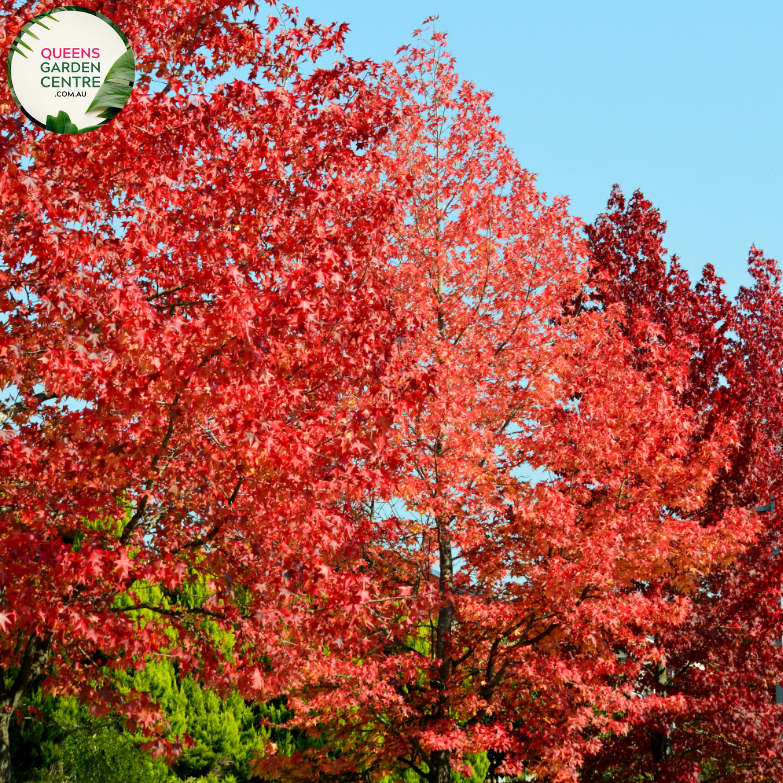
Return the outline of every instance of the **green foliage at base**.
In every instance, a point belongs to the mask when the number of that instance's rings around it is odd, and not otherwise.
[[[473,770],[473,775],[468,778],[456,772],[452,771],[451,776],[451,783],[484,783],[490,766],[487,754],[486,752],[475,754],[467,754],[467,760]],[[406,769],[398,774],[384,777],[379,783],[421,783],[422,780],[418,774],[410,769]],[[426,764],[423,764],[423,771],[428,772]]]
[[[82,730],[67,737],[59,749],[59,760],[46,768],[37,772],[35,779],[38,783],[144,783],[168,783],[172,780],[170,772],[164,763],[141,751],[131,737],[111,727],[98,727],[92,729]]]
[[[173,738],[180,739],[187,735],[195,742],[195,746],[185,749],[172,769],[181,780],[205,781],[213,778],[232,783],[244,783],[250,779],[249,763],[254,755],[261,747],[270,730],[259,726],[265,708],[249,706],[236,692],[224,700],[187,677],[178,682],[173,666],[166,664],[156,664],[147,668],[130,678],[135,689],[148,692],[160,705],[170,725]]]
[[[32,706],[40,710],[39,717],[28,716],[18,725],[11,727],[12,758],[14,769],[14,779],[19,783],[26,781],[38,783],[148,783],[171,783],[170,772],[165,764],[142,751],[132,736],[122,731],[121,722],[114,720],[96,720],[72,699],[43,699],[39,696],[32,700]]]
[[[177,742],[189,737],[192,741],[171,767],[140,749],[142,737],[125,731],[120,718],[98,720],[72,698],[34,697],[27,704],[36,711],[11,727],[12,754],[15,783],[252,783],[255,779],[250,770],[253,757],[270,738],[276,745],[279,753],[289,756],[308,747],[321,747],[325,740],[281,727],[292,716],[283,699],[264,705],[249,705],[235,692],[224,699],[188,677],[179,678],[170,663],[157,663],[121,678],[121,689],[147,691],[159,705],[171,728],[169,738]],[[470,778],[452,772],[451,783],[483,783],[489,767],[487,755],[483,753],[467,756],[474,772]],[[380,783],[420,783],[419,776],[410,770],[400,770],[399,774],[384,778]],[[276,724],[268,727],[261,724],[263,720]]]
[[[451,774],[453,783],[483,783],[489,771],[490,763],[486,752],[475,754],[469,754],[467,759],[473,769],[473,776],[469,779],[455,773]]]
[[[271,732],[281,748],[295,749],[296,738],[282,730],[271,730],[258,724],[263,718],[281,722],[287,715],[280,705],[248,705],[236,692],[224,700],[187,677],[179,681],[171,664],[149,665],[144,671],[126,677],[125,684],[149,692],[159,702],[171,728],[171,739],[192,738],[193,745],[185,749],[171,769],[139,748],[142,738],[124,731],[120,719],[98,720],[72,699],[36,696],[27,703],[37,711],[37,716],[29,715],[11,729],[12,755],[16,783],[195,783],[249,783],[252,779],[249,768],[251,758]]]

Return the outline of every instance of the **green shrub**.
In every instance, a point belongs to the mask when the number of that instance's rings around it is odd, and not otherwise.
[[[140,750],[131,737],[112,726],[93,725],[71,730],[58,748],[59,759],[44,769],[38,770],[32,779],[39,783],[170,783],[172,778],[166,765]]]

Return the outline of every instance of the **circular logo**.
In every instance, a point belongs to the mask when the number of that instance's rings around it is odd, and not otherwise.
[[[79,134],[102,127],[117,115],[128,101],[135,79],[135,64],[132,50],[126,36],[110,19],[90,9],[77,6],[62,6],[38,15],[27,23],[13,41],[7,60],[8,83],[15,102],[26,116],[42,128],[62,134]]]

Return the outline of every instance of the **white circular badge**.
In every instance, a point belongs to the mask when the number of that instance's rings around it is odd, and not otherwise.
[[[63,134],[83,133],[103,126],[117,115],[128,101],[135,79],[135,62],[129,42],[120,29],[108,18],[90,9],[77,6],[62,6],[38,15],[26,23],[12,43],[7,62],[8,83],[15,102],[26,116],[38,125],[48,130]]]

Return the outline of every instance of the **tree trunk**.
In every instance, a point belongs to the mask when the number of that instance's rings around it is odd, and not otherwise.
[[[429,771],[428,776],[428,783],[450,783],[451,777],[450,750],[439,750],[437,751],[432,751],[430,755]]]
[[[0,669],[0,783],[11,783],[12,763],[9,733],[10,723],[14,717],[14,713],[39,677],[43,674],[49,655],[49,637],[43,638],[32,636],[28,639],[18,671],[10,687],[5,688],[2,677],[3,673]]]
[[[668,736],[661,732],[653,731],[650,736],[651,740],[651,748],[654,765],[654,778],[655,783],[665,783],[669,778],[667,760],[670,754],[670,744]]]
[[[450,644],[454,617],[454,608],[451,597],[453,585],[453,557],[450,536],[450,520],[446,518],[437,519],[439,552],[439,588],[442,604],[439,610],[435,644],[435,657],[441,660],[437,678],[434,684],[441,692],[435,717],[441,719],[448,713],[447,697],[445,692],[449,683],[452,662],[449,648]],[[428,783],[450,783],[451,773],[450,750],[435,750],[430,753]],[[438,441],[436,453],[439,457],[440,445]]]
[[[10,748],[9,730],[12,713],[5,703],[0,706],[0,783],[11,783],[12,762]]]
[[[489,767],[486,779],[488,783],[499,783],[500,777],[497,773],[497,771],[505,759],[506,755],[505,751],[498,751],[490,748],[487,752],[489,764]]]

